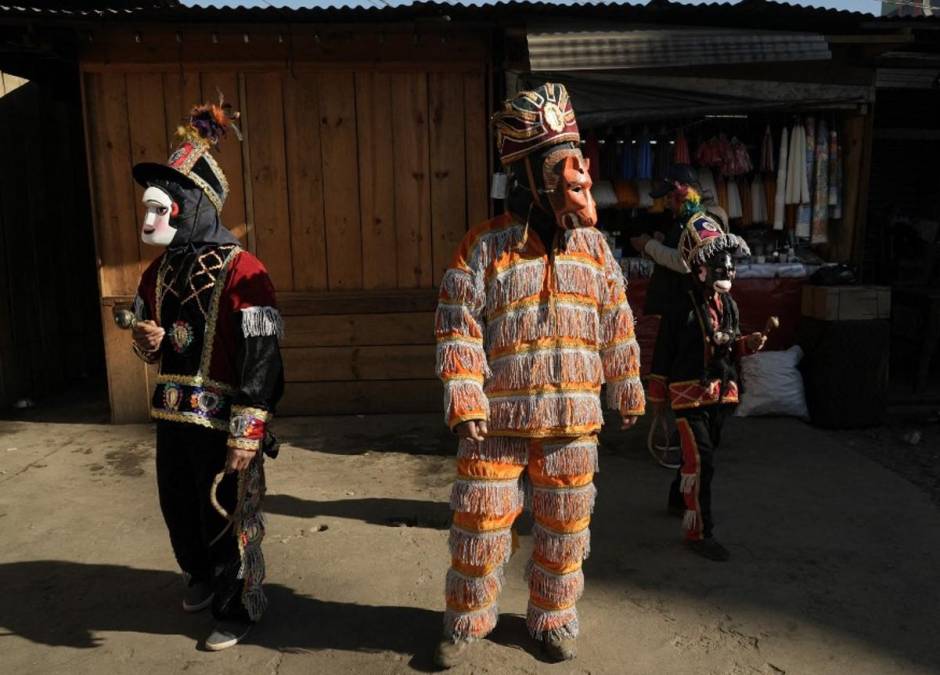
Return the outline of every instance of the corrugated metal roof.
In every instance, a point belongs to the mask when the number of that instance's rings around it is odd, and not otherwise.
[[[693,26],[713,26],[730,24],[740,27],[804,30],[808,25],[819,31],[859,28],[863,23],[881,25],[897,21],[897,17],[878,17],[868,13],[831,8],[804,6],[777,0],[746,0],[689,4],[667,0],[650,0],[646,2],[622,1],[560,0],[556,2],[538,2],[506,0],[438,0],[431,2],[419,0],[187,0],[183,3],[173,0],[0,0],[0,16],[83,18],[99,19],[136,17],[143,20],[220,21],[242,22],[251,21],[387,20],[447,15],[456,20],[523,20],[576,15],[598,19],[655,23],[663,22]],[[906,26],[912,22],[937,21],[938,16],[904,20]]]
[[[831,56],[827,41],[822,35],[811,34],[712,29],[690,29],[686,30],[637,30],[569,32],[539,32],[530,30],[527,35],[531,71],[629,69],[721,64],[829,60]]]

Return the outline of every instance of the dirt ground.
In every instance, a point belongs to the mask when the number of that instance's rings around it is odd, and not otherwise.
[[[431,671],[431,655],[440,631],[454,443],[436,416],[372,416],[279,420],[279,432],[285,443],[280,459],[268,462],[267,537],[269,612],[245,644],[217,655],[198,649],[212,625],[208,614],[186,615],[179,608],[181,585],[156,501],[152,426],[0,421],[0,670],[5,673],[398,673]],[[499,628],[457,673],[560,673],[871,674],[940,672],[940,646],[936,634],[940,589],[935,552],[940,549],[940,518],[928,492],[867,457],[863,449],[885,444],[862,434],[823,432],[795,420],[731,420],[720,455],[715,487],[717,534],[732,552],[732,561],[721,565],[696,558],[681,547],[678,522],[664,514],[670,473],[649,460],[642,430],[604,434],[591,558],[584,564],[588,587],[581,603],[580,658],[571,664],[542,664],[524,628],[526,587],[521,575],[532,544],[529,536],[509,565]]]

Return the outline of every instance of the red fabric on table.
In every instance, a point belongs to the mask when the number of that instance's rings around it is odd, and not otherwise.
[[[802,287],[806,280],[792,278],[752,279],[739,279],[734,282],[732,294],[739,307],[742,335],[764,330],[768,317],[777,316],[780,320],[780,326],[771,333],[765,350],[785,350],[794,344],[801,315],[801,305]],[[627,293],[635,318],[635,329],[641,355],[641,372],[644,377],[649,374],[659,325],[659,317],[643,315],[648,279],[631,279],[629,283]]]

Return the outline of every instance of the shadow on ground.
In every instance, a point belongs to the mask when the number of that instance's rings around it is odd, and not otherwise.
[[[451,514],[449,506],[446,502],[434,502],[409,499],[385,498],[364,498],[327,501],[314,501],[283,494],[268,494],[264,501],[264,510],[268,513],[302,518],[335,517],[361,520],[371,524],[398,527],[419,527],[435,529],[448,529],[450,522]]]
[[[86,649],[99,647],[103,640],[95,634],[103,632],[132,632],[159,635],[184,635],[198,642],[206,637],[213,621],[208,613],[186,614],[179,608],[180,575],[172,572],[131,568],[123,566],[74,563],[63,561],[32,561],[0,565],[0,577],[4,583],[4,593],[17,601],[0,604],[0,645],[3,635],[17,635],[38,644]],[[373,606],[324,601],[296,594],[293,590],[277,584],[265,585],[272,607],[247,642],[285,652],[329,649],[368,652],[389,651],[412,656],[411,666],[419,670],[430,670],[433,646],[428,637],[440,634],[441,613],[419,608],[395,606]]]

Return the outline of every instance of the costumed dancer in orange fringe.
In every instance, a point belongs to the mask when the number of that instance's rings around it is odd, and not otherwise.
[[[220,214],[228,192],[228,182],[212,154],[221,139],[236,128],[234,115],[222,104],[196,106],[187,124],[179,129],[180,143],[166,164],[140,163],[133,168],[134,179],[144,188],[143,201],[146,212],[140,235],[145,243],[166,248],[142,275],[134,304],[133,333],[135,353],[146,362],[160,364],[150,412],[157,425],[156,465],[160,503],[176,558],[188,582],[182,609],[192,613],[210,606],[218,623],[206,641],[206,649],[217,651],[237,644],[261,616],[267,602],[261,585],[265,574],[261,543],[265,531],[260,505],[265,489],[263,455],[276,456],[277,446],[267,427],[283,389],[283,370],[278,340],[283,332],[271,280],[260,260],[241,248],[238,239],[222,225]]]
[[[729,559],[729,551],[713,538],[711,486],[714,473],[714,456],[719,444],[724,420],[738,400],[736,364],[739,357],[756,352],[763,348],[767,338],[760,332],[741,337],[738,308],[730,294],[735,272],[733,255],[749,253],[742,238],[725,232],[715,220],[705,212],[694,189],[687,188],[683,210],[688,216],[679,240],[679,253],[690,271],[684,296],[678,296],[663,314],[655,348],[647,398],[653,407],[670,403],[675,413],[681,448],[681,466],[670,489],[669,504],[684,505],[683,529],[686,541],[693,551],[711,560],[722,561]]]
[[[639,377],[639,351],[622,273],[596,223],[588,166],[579,149],[579,133],[567,91],[562,85],[547,84],[509,99],[494,117],[500,158],[511,174],[507,213],[473,228],[463,241],[442,281],[436,318],[437,370],[445,385],[445,423],[459,435],[457,478],[452,490],[451,567],[447,575],[444,633],[435,658],[440,667],[452,667],[464,659],[472,640],[486,636],[496,626],[504,566],[514,549],[513,523],[522,510],[528,490],[534,517],[534,552],[527,571],[530,593],[527,617],[528,629],[553,661],[574,658],[579,619],[574,605],[583,591],[582,562],[589,553],[589,523],[596,493],[592,480],[597,467],[597,434],[603,422],[600,391],[606,381],[608,406],[621,413],[624,429],[633,425],[644,410],[645,399]]]

